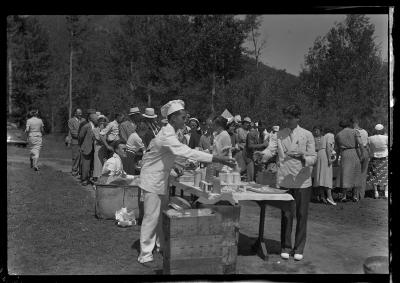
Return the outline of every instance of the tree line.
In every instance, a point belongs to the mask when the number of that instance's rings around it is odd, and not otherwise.
[[[388,64],[381,59],[379,46],[374,42],[374,27],[365,15],[348,15],[343,22],[336,23],[326,35],[317,38],[305,56],[305,66],[298,77],[290,74],[283,70],[277,70],[262,63],[259,58],[263,48],[268,42],[260,36],[259,29],[262,20],[258,14],[241,17],[230,15],[86,16],[82,15],[53,16],[7,16],[7,107],[8,119],[23,122],[27,111],[33,107],[39,108],[48,130],[54,132],[66,131],[66,122],[75,107],[98,109],[105,114],[112,115],[121,111],[127,111],[132,106],[159,108],[170,99],[184,99],[190,114],[202,119],[221,113],[226,108],[232,113],[263,121],[268,126],[282,123],[281,109],[288,103],[299,103],[303,110],[303,126],[310,128],[317,124],[337,128],[339,120],[355,114],[361,118],[361,125],[370,131],[377,122],[388,125]],[[247,40],[252,43],[247,49],[242,46]]]

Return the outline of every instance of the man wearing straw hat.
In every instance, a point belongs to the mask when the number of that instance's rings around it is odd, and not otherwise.
[[[143,136],[143,141],[146,148],[148,147],[152,139],[157,135],[160,130],[160,128],[156,121],[157,116],[158,117],[155,113],[155,112],[154,108],[146,108],[143,114],[142,113],[143,120],[147,128]]]
[[[120,140],[126,143],[130,135],[135,132],[135,129],[137,127],[139,120],[140,122],[141,115],[140,111],[138,107],[131,107],[126,120],[122,122],[119,126],[119,130]],[[136,124],[136,127],[135,126],[134,124]]]
[[[235,163],[234,159],[226,157],[219,157],[203,152],[192,149],[180,142],[177,137],[176,131],[184,127],[186,115],[184,108],[184,102],[181,100],[173,100],[164,105],[161,109],[161,115],[168,118],[168,124],[162,128],[155,138],[151,141],[143,158],[143,165],[141,170],[139,187],[143,190],[144,206],[144,216],[141,227],[140,242],[141,251],[137,261],[144,263],[153,261],[152,251],[156,245],[159,252],[163,245],[162,225],[161,220],[162,220],[161,211],[167,206],[168,188],[168,180],[170,172],[174,165],[175,159],[179,156],[207,163],[218,162],[229,166],[234,167]]]

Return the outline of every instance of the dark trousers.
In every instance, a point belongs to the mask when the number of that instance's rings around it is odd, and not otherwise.
[[[79,174],[80,160],[80,148],[78,144],[71,144],[72,158],[72,169],[71,171],[74,175]]]
[[[296,213],[296,221],[297,219],[296,229],[294,251],[295,253],[302,254],[305,246],[306,240],[307,223],[308,213],[308,208],[312,191],[311,187],[306,188],[294,189],[289,189],[289,193],[293,196],[294,200],[292,203],[290,210],[282,210],[281,215],[281,251],[289,253],[292,251],[292,242],[291,238],[294,213]]]
[[[360,186],[358,195],[359,199],[363,199],[365,196],[366,187],[367,183],[367,175],[368,171],[369,157],[366,157],[361,163],[361,188]]]
[[[248,158],[246,160],[247,177],[247,182],[255,181],[255,168],[254,161],[252,159]]]
[[[93,161],[93,151],[91,154],[87,155],[81,153],[81,162],[82,168],[81,181],[88,181],[90,177],[91,167],[91,165]]]

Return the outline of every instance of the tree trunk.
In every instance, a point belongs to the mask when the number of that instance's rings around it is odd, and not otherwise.
[[[147,98],[148,102],[147,100],[148,106],[149,107],[151,107],[151,94],[148,90],[147,93]]]
[[[54,133],[54,108],[52,105],[51,110],[51,128],[50,133]]]
[[[72,67],[73,55],[73,51],[72,46],[70,52],[70,56],[69,73],[70,73],[69,80],[69,119],[71,119],[72,115]]]
[[[211,99],[211,112],[214,117],[215,110],[214,107],[214,99],[216,91],[216,74],[214,70],[212,73],[212,82]]]
[[[8,76],[9,89],[8,106],[9,115],[10,114],[12,114],[12,60],[9,56],[8,61],[9,77]]]

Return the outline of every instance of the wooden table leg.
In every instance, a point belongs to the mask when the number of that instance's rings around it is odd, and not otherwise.
[[[260,216],[259,229],[258,238],[253,246],[252,245],[253,250],[257,251],[257,252],[263,260],[267,261],[268,259],[268,254],[265,242],[264,241],[264,229],[265,217],[266,203],[262,201],[260,201],[256,203],[258,203],[260,207]]]

